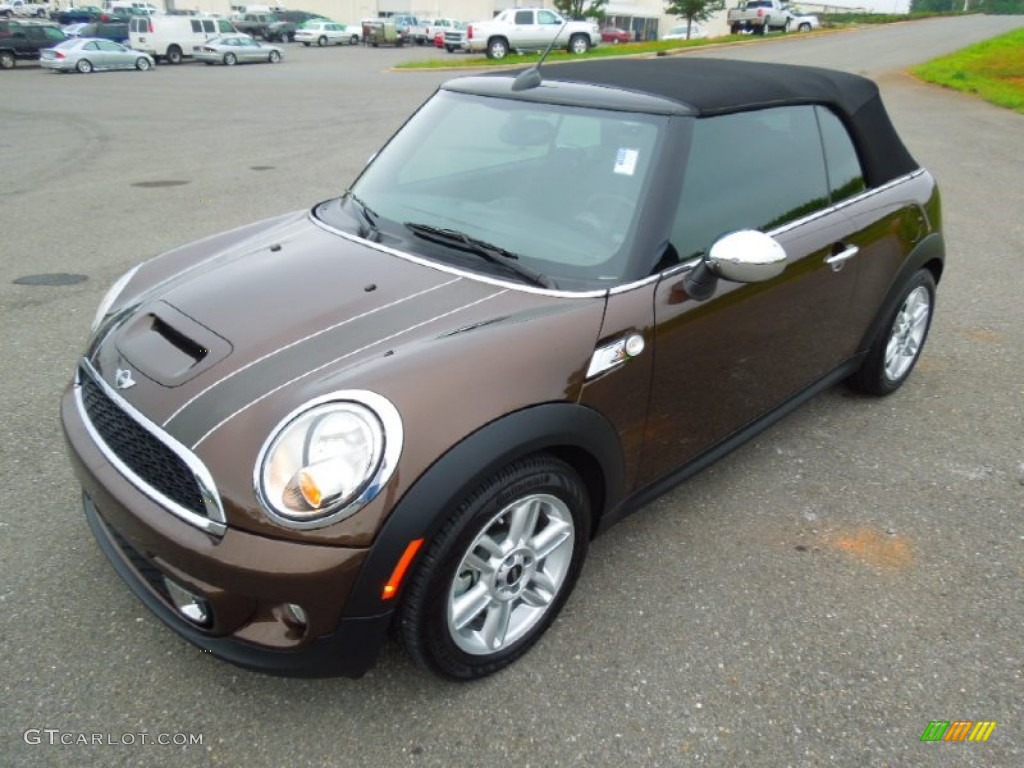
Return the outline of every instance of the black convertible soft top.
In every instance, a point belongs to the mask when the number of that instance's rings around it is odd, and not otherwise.
[[[830,107],[848,127],[858,150],[869,186],[875,187],[918,169],[918,165],[904,146],[888,116],[875,83],[861,76],[822,68],[684,56],[647,59],[605,59],[542,66],[543,83],[528,94],[511,92],[511,81],[519,72],[502,72],[487,76],[509,80],[509,97],[545,101],[545,91],[553,96],[559,82],[585,85],[650,96],[678,104],[690,114],[709,116],[785,105],[820,104]]]

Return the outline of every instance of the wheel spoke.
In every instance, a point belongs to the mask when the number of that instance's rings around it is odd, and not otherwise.
[[[547,574],[542,571],[536,571],[530,580],[529,584],[520,596],[523,602],[532,607],[543,607],[549,604],[554,597],[557,588],[555,583]]]
[[[507,550],[498,543],[490,535],[482,535],[477,542],[477,546],[483,549],[492,557],[501,559]]]
[[[511,512],[508,539],[513,546],[520,546],[533,536],[540,514],[540,499],[532,498],[520,504]]]
[[[499,650],[504,644],[512,614],[513,606],[511,602],[499,602],[488,612],[481,633],[487,647],[492,650]]]
[[[572,528],[568,522],[551,519],[543,530],[536,535],[528,544],[533,550],[538,561],[542,561],[562,546],[571,536]]]
[[[469,590],[454,599],[452,609],[452,620],[456,629],[460,630],[473,621],[479,614],[490,606],[492,602],[489,588],[485,582],[479,582]]]
[[[495,566],[490,560],[482,558],[474,552],[470,552],[464,560],[463,566],[471,569],[484,576],[488,576],[493,574],[495,570]]]

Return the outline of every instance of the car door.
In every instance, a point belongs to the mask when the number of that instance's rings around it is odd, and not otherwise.
[[[536,12],[537,24],[536,28],[537,32],[535,44],[539,47],[546,47],[555,38],[562,26],[562,20],[554,13],[548,10],[540,10]]]
[[[698,119],[695,126],[670,242],[671,257],[654,294],[655,359],[639,484],[649,483],[704,454],[827,375],[855,353],[862,330],[849,324],[849,305],[856,287],[856,270],[847,262],[856,255],[854,222],[832,203],[816,107],[804,105]],[[766,282],[742,284],[719,279],[712,295],[702,302],[690,297],[684,278],[720,235],[745,228],[768,232],[787,252],[786,268],[781,275]]]
[[[115,69],[123,65],[123,48],[118,44],[110,40],[96,40],[96,45],[98,49],[98,61],[97,68],[102,69]]]
[[[514,13],[514,39],[510,40],[510,44],[513,49],[517,47],[535,47],[539,44],[540,38],[540,31],[536,22],[535,12],[532,10],[516,10]]]

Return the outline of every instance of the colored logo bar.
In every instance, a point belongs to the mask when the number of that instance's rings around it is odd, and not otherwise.
[[[997,724],[995,721],[930,721],[920,739],[924,742],[945,741],[987,741]]]

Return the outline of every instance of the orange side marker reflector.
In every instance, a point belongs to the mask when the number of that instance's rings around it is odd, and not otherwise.
[[[420,538],[412,541],[408,544],[400,559],[396,565],[388,581],[382,589],[381,599],[386,600],[393,598],[397,593],[399,588],[408,568],[425,539]]]

